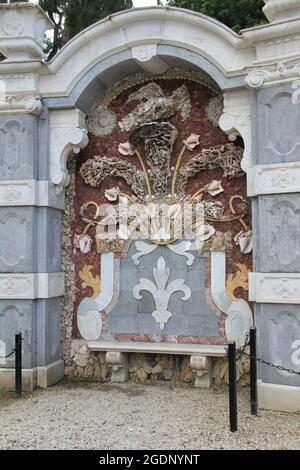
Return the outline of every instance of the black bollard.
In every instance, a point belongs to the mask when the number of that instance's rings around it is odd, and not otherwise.
[[[22,334],[20,333],[15,335],[15,390],[16,398],[19,398],[18,399],[22,397]]]
[[[230,422],[230,432],[237,432],[238,429],[237,424],[237,394],[236,371],[236,342],[228,342],[228,352],[229,374],[229,400]]]
[[[252,327],[250,330],[250,385],[251,407],[251,415],[257,416],[258,407],[257,398],[257,367],[256,354],[257,356],[256,347],[256,328]]]

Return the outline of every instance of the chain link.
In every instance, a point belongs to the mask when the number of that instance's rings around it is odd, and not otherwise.
[[[11,353],[6,356],[0,356],[0,359],[4,360],[2,359],[7,359],[11,357],[15,352],[15,348]]]
[[[287,372],[287,373],[300,376],[300,372],[292,369],[283,367],[284,366],[277,365],[269,361],[266,361],[260,358],[251,355],[246,352],[247,347],[250,345],[248,341],[246,341],[245,346],[241,348],[236,350],[237,356],[237,361],[241,359],[243,356],[252,359],[256,360],[259,363],[263,364],[281,371]],[[228,351],[228,348],[225,349]]]
[[[238,353],[242,356],[250,358],[255,360],[259,363],[263,364],[281,371],[284,371],[290,374],[297,375],[299,375],[300,377],[300,372],[292,369],[283,367],[284,366],[277,365],[269,361],[266,361],[260,358],[258,358],[249,354],[242,350],[239,350]]]

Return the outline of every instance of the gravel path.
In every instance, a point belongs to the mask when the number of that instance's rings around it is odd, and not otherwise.
[[[0,449],[96,449],[100,450],[125,449],[144,449],[148,450],[165,449],[191,450],[208,449],[300,449],[300,415],[260,411],[258,418],[248,415],[248,390],[244,389],[239,390],[239,433],[231,434],[228,429],[228,397],[226,389],[209,391],[186,388],[174,388],[170,386],[146,386],[129,384],[115,385],[108,385],[85,383],[65,383],[44,391],[40,390],[16,402],[11,395],[0,393]]]

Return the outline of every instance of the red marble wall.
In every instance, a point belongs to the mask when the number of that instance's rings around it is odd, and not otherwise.
[[[184,122],[179,112],[170,119],[171,123],[175,125],[179,133],[174,149],[171,166],[175,166],[178,155],[182,147],[182,142],[192,133],[200,134],[200,146],[193,152],[186,150],[183,160],[182,165],[202,150],[228,143],[228,137],[220,129],[213,126],[205,115],[205,110],[210,100],[216,95],[214,91],[199,83],[187,80],[160,80],[156,80],[166,94],[170,94],[181,85],[185,84],[189,90],[192,106],[190,117]],[[86,225],[80,217],[80,206],[89,201],[94,201],[99,204],[108,202],[104,195],[105,190],[117,185],[121,190],[131,193],[130,189],[124,181],[111,178],[107,178],[100,188],[93,188],[85,183],[80,175],[79,171],[83,163],[96,155],[111,157],[127,158],[140,169],[140,165],[136,156],[132,157],[121,157],[118,151],[118,144],[128,140],[128,135],[118,128],[110,135],[99,139],[90,133],[88,146],[77,156],[76,174],[75,219],[71,227],[70,236],[74,239],[75,234],[81,234],[84,230]],[[246,177],[229,180],[224,178],[221,169],[201,173],[190,181],[187,192],[192,195],[197,189],[206,185],[214,179],[222,181],[224,192],[215,198],[206,195],[205,200],[218,200],[224,204],[225,210],[229,212],[229,200],[231,196],[238,194],[246,197]],[[79,272],[86,265],[93,265],[93,276],[100,274],[100,257],[96,250],[95,242],[91,253],[83,254],[78,251],[73,255],[76,271],[76,282],[77,294],[74,309],[74,337],[79,337],[76,324],[76,312],[81,299],[92,294],[91,288],[82,289],[82,281],[79,277]],[[126,104],[129,94],[139,89],[142,85],[138,85],[124,92],[113,100],[109,107],[116,113],[119,121],[129,112],[135,108],[136,103]],[[250,270],[252,266],[252,255],[241,254],[239,247],[234,245],[232,251],[227,254],[227,274],[236,273],[236,263],[246,264]],[[216,230],[221,232],[232,231],[234,236],[243,229],[238,220],[228,224],[220,223],[212,224]],[[247,299],[247,292],[239,288],[235,293],[240,297]],[[95,234],[95,228],[91,228],[88,233],[94,240]],[[220,324],[220,332],[223,336],[224,317]],[[251,227],[251,217],[249,213],[247,224]],[[237,141],[236,145],[242,146],[242,141]]]

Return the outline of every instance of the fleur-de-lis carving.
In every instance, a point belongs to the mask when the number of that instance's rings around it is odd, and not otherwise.
[[[168,309],[169,301],[174,292],[181,291],[185,294],[184,295],[181,300],[185,301],[189,300],[191,296],[191,289],[185,284],[183,279],[177,279],[168,284],[168,282],[170,275],[170,270],[167,266],[163,257],[160,257],[157,263],[157,267],[154,267],[153,274],[156,284],[149,279],[141,278],[139,284],[134,287],[133,292],[134,297],[138,300],[140,300],[144,297],[140,294],[143,290],[148,291],[152,294],[157,309],[151,314],[155,320],[159,325],[161,330],[164,330],[165,326],[173,315]]]

